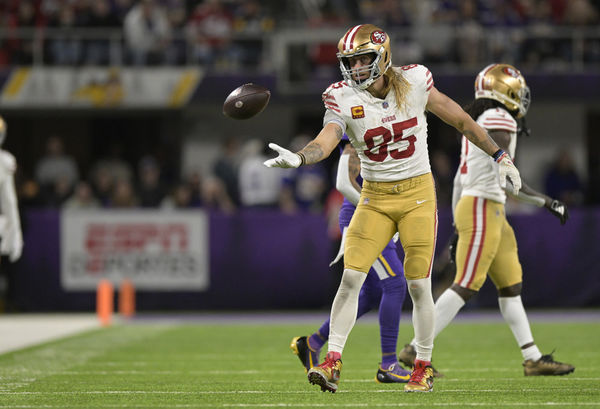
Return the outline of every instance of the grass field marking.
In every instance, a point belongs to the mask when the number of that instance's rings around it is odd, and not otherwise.
[[[99,394],[114,395],[224,395],[253,394],[257,395],[266,394],[270,395],[277,394],[314,394],[315,389],[304,389],[306,390],[284,391],[260,390],[241,390],[219,391],[212,390],[200,391],[170,391],[148,390],[149,391],[138,390],[74,391],[0,391],[0,396],[28,396],[35,395],[39,396],[48,395],[56,396],[65,395],[95,395]],[[338,390],[337,394],[356,393],[397,393],[401,390],[397,388],[393,389],[389,389],[365,390]],[[444,393],[473,393],[472,389],[437,389],[436,393],[440,394]],[[477,389],[477,393],[509,393],[514,392],[514,389]],[[520,388],[519,392],[547,392],[548,388]],[[580,392],[598,392],[598,388],[584,388],[577,390]]]
[[[415,407],[415,403],[406,403],[398,402],[396,403],[302,403],[288,404],[284,403],[226,404],[208,404],[204,403],[192,404],[169,404],[168,408],[204,408],[209,407],[213,408],[234,407]],[[551,407],[555,406],[566,407],[564,406],[592,407],[600,405],[600,402],[572,403],[557,402],[525,403],[513,402],[515,403],[495,403],[491,406],[490,403],[432,402],[428,402],[426,406],[441,407],[508,407],[547,406]],[[136,404],[94,404],[93,407],[102,408],[165,408],[166,404],[146,404],[142,405]],[[0,409],[26,409],[43,408],[47,409],[64,408],[64,405],[37,405],[0,405]],[[73,408],[88,408],[88,405],[73,405],[69,404],[68,407]]]

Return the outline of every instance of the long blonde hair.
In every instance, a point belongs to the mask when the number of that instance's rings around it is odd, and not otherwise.
[[[397,106],[400,110],[406,110],[406,98],[410,89],[410,84],[402,74],[401,72],[397,72],[393,67],[389,67],[384,74],[386,78],[386,90],[384,94],[385,96],[393,86],[395,93],[395,98]]]

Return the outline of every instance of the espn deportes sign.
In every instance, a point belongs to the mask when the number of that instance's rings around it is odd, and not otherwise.
[[[203,211],[150,211],[144,210],[122,211],[84,211],[66,210],[61,213],[60,243],[61,247],[61,285],[66,290],[84,291],[95,290],[99,279],[108,279],[116,285],[126,278],[132,281],[138,290],[161,291],[173,291],[206,290],[209,285],[208,217]]]

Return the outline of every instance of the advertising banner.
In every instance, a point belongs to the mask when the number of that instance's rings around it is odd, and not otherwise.
[[[153,291],[204,290],[209,287],[209,263],[208,218],[202,210],[169,212],[161,211],[84,211],[64,210],[61,216],[60,243],[61,252],[60,265],[61,286],[65,290],[77,291],[94,290],[101,279],[107,279],[117,285],[124,279],[130,279],[137,289]]]
[[[84,68],[68,67],[21,67],[13,69],[8,78],[4,83],[0,95],[0,106],[16,108],[112,108],[178,108],[186,105],[204,75],[203,71],[198,68],[161,67],[151,68],[85,67]]]

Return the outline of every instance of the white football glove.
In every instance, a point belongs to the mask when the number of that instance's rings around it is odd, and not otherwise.
[[[521,181],[520,174],[517,168],[516,168],[508,154],[503,151],[496,161],[499,165],[500,184],[502,188],[506,188],[506,178],[509,178],[513,186],[513,192],[516,196],[521,188]]]
[[[269,143],[269,147],[278,153],[277,157],[265,161],[264,165],[268,167],[291,168],[297,168],[301,165],[302,161],[299,155],[279,146],[274,143]]]
[[[23,245],[23,239],[17,235],[9,235],[13,237],[3,237],[1,244],[1,253],[8,255],[10,261],[14,263],[21,257]]]

